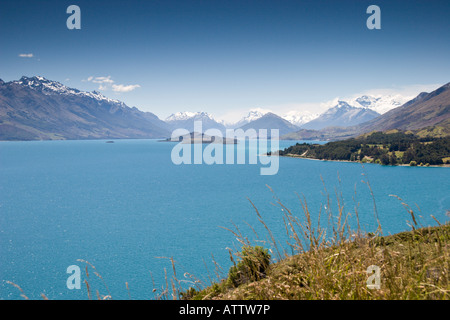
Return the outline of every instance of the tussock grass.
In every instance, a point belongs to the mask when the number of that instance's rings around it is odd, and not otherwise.
[[[410,226],[412,230],[393,235],[383,236],[374,198],[374,219],[379,223],[375,233],[366,233],[361,230],[357,206],[352,214],[346,212],[341,194],[336,193],[337,203],[337,216],[331,212],[330,200],[328,196],[326,212],[319,212],[317,224],[313,223],[312,215],[305,199],[299,196],[303,217],[297,217],[277,199],[277,203],[282,209],[284,226],[288,239],[283,250],[276,240],[256,207],[252,204],[259,220],[267,232],[269,251],[277,258],[261,272],[259,267],[249,271],[261,275],[256,279],[248,277],[246,281],[235,282],[236,264],[234,255],[241,264],[246,262],[241,256],[252,245],[239,229],[230,230],[242,245],[243,251],[229,254],[233,264],[227,277],[202,289],[191,288],[180,293],[181,299],[268,300],[277,299],[348,300],[385,299],[389,300],[434,299],[450,299],[449,268],[450,224],[441,224],[432,216],[439,225],[435,227],[423,227],[414,211],[398,197],[411,217]],[[372,280],[370,266],[377,266],[380,271],[379,289],[369,286]],[[356,219],[357,230],[351,230],[349,221],[351,218]],[[262,265],[254,262],[246,263],[247,269]],[[325,213],[327,220],[327,228],[320,221]],[[254,261],[260,259],[257,255],[253,255]]]

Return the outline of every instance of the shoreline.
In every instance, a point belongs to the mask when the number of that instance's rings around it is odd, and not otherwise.
[[[368,162],[364,163],[360,161],[342,160],[321,159],[312,158],[304,157],[300,155],[290,154],[282,155],[276,154],[277,156],[304,159],[318,161],[322,161],[343,162],[351,163],[370,164],[378,164],[373,162]],[[394,167],[398,166],[399,167],[427,167],[446,168],[450,168],[450,164],[434,165],[425,166],[425,165],[419,166],[421,165],[411,166],[408,164],[399,164],[395,165],[385,165]],[[379,164],[377,165],[381,165],[383,164]]]

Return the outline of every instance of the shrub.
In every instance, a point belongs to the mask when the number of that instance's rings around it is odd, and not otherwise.
[[[256,281],[265,277],[268,266],[269,266],[271,257],[267,250],[260,246],[250,246],[246,245],[242,248],[242,252],[238,253],[239,262],[231,267],[229,271],[228,278],[229,283],[236,287],[242,284],[249,282]]]
[[[411,161],[409,165],[412,166],[417,166],[417,162],[413,160],[414,161]]]

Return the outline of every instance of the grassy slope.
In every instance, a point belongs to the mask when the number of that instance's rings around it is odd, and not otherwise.
[[[344,238],[329,246],[321,242],[311,250],[289,257],[270,265],[263,279],[233,287],[225,280],[200,291],[192,291],[184,298],[195,299],[225,299],[230,300],[265,299],[394,299],[450,299],[449,267],[450,224],[437,227],[429,227],[387,236],[359,236],[351,241]],[[381,271],[380,289],[368,289],[367,284],[367,268],[371,265],[378,265]]]

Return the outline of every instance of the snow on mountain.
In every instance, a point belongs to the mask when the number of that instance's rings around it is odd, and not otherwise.
[[[169,122],[171,121],[186,120],[191,118],[195,116],[196,113],[192,112],[179,112],[172,114],[164,120]]]
[[[308,111],[300,111],[292,110],[294,111],[290,111],[283,116],[281,117],[284,119],[297,126],[302,126],[302,125],[319,117],[320,113],[312,113]]]
[[[210,114],[206,112],[178,112],[171,115],[164,120],[173,130],[181,128],[185,129],[191,132],[195,129],[195,121],[201,121],[202,125],[202,130],[213,129],[218,129],[223,132],[225,132],[225,127],[222,121],[218,121]]]
[[[402,105],[412,99],[414,97],[399,95],[401,94],[387,95],[374,95],[364,94],[366,95],[357,96],[350,98],[343,98],[345,99],[336,98],[328,102],[322,103],[322,106],[326,111],[339,105],[339,103],[344,102],[348,105],[356,108],[360,108],[369,109],[378,113],[381,114],[385,113],[390,110],[398,107]],[[343,104],[341,103],[341,107]]]
[[[257,108],[258,109],[253,109],[249,111],[248,115],[244,117],[241,121],[247,123],[256,120],[260,118],[269,112],[269,111]]]
[[[49,80],[41,76],[37,76],[29,77],[24,76],[20,79],[12,82],[21,85],[27,86],[32,89],[37,90],[41,92],[46,95],[56,94],[63,95],[73,95],[81,97],[88,97],[96,100],[102,102],[114,103],[124,107],[124,103],[118,100],[111,99],[101,94],[100,92],[96,91],[91,92],[81,91],[77,89],[67,87],[59,82]]]
[[[322,129],[326,127],[336,126],[343,127],[356,125],[372,119],[381,115],[368,107],[354,106],[345,101],[338,100],[334,106],[328,109],[315,119],[304,124],[301,128],[307,129],[311,129],[318,130]]]
[[[278,129],[280,136],[291,132],[298,131],[300,128],[294,125],[288,121],[277,115],[271,112],[268,112],[261,117],[254,120],[240,127],[242,129],[245,131],[249,129],[260,130],[262,129],[270,131],[272,129]]]
[[[364,108],[368,108],[381,114],[383,114],[390,110],[398,107],[402,105],[414,97],[406,97],[398,94],[396,95],[375,96],[369,95],[364,95],[356,98],[350,101]]]
[[[67,87],[56,81],[51,81],[41,77],[23,77],[18,80],[7,82],[0,81],[0,140],[32,140],[77,139],[162,138],[167,137],[170,133],[168,125],[151,112],[143,112],[134,107],[128,107],[125,103],[107,98],[98,92],[84,92],[80,90]]]
[[[166,122],[191,120],[199,120],[208,119],[214,121],[216,121],[212,115],[206,112],[193,112],[186,111],[182,112],[178,112],[171,115],[165,119]]]
[[[238,128],[242,126],[258,119],[259,119],[271,111],[269,110],[258,108],[253,108],[255,109],[250,109],[247,115],[242,118],[238,121],[233,123],[224,123],[226,127],[231,128]]]

